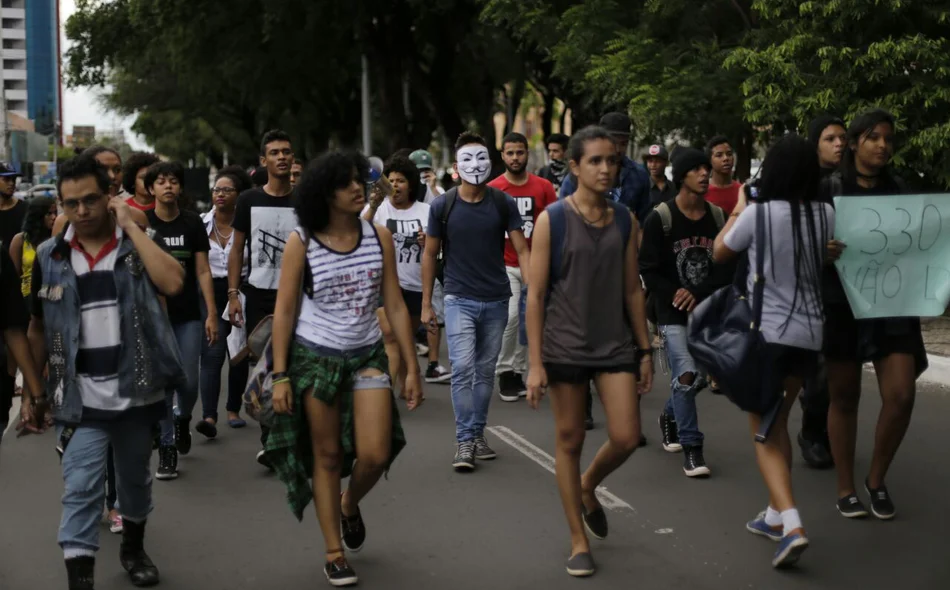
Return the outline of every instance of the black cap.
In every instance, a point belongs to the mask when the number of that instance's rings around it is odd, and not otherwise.
[[[18,177],[22,175],[16,171],[11,167],[4,163],[0,163],[0,177]]]
[[[673,162],[672,179],[675,184],[679,185],[687,173],[703,165],[711,168],[710,158],[704,152],[693,148],[685,148],[677,151],[677,155]]]
[[[847,127],[841,118],[831,115],[826,114],[817,117],[810,122],[808,126],[808,140],[817,147],[822,133],[827,127],[833,125],[839,125],[846,129]]]
[[[660,158],[664,160],[669,161],[670,159],[669,154],[665,146],[659,144],[651,145],[643,156],[643,160],[646,161],[651,158]]]
[[[604,115],[600,121],[600,125],[613,135],[624,135],[629,136],[631,127],[631,120],[627,114],[619,112],[612,112]]]

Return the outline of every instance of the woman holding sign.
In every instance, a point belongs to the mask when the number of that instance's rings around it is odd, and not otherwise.
[[[793,565],[809,544],[792,494],[791,481],[792,448],[788,430],[788,417],[805,379],[815,370],[823,339],[822,321],[821,274],[825,245],[833,236],[834,210],[830,205],[819,202],[818,193],[820,174],[817,154],[813,145],[797,135],[789,135],[782,138],[768,151],[756,189],[743,187],[738,204],[714,243],[714,261],[721,264],[748,250],[748,291],[752,294],[757,256],[764,256],[764,284],[760,330],[774,360],[772,379],[776,389],[784,391],[784,403],[765,441],[755,443],[756,458],[769,493],[769,503],[766,509],[746,525],[748,531],[780,543],[771,563],[775,568]],[[757,208],[765,208],[764,243],[756,243]],[[749,413],[752,436],[759,432],[763,417]],[[755,202],[746,204],[748,193],[757,193]]]
[[[916,379],[928,366],[918,317],[901,317],[855,320],[836,272],[832,268],[826,273],[825,300],[827,319],[825,326],[825,349],[831,404],[829,412],[829,432],[837,473],[838,494],[837,509],[846,518],[864,518],[869,514],[855,491],[854,464],[857,429],[857,412],[861,389],[862,364],[873,362],[883,403],[877,424],[871,469],[864,481],[864,488],[870,499],[872,512],[879,520],[893,519],[896,510],[883,481],[908,428],[914,403]],[[888,166],[893,153],[895,122],[891,114],[882,110],[873,110],[857,117],[850,125],[841,170],[827,179],[822,192],[834,196],[856,197],[897,195],[906,192],[902,181],[890,173]],[[829,259],[837,260],[845,245],[835,240],[828,244]]]

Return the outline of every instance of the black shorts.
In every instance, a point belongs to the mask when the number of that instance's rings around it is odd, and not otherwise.
[[[410,316],[414,318],[418,318],[421,316],[422,306],[422,293],[401,289],[404,300]]]
[[[579,366],[556,363],[549,363],[545,362],[544,367],[547,374],[548,385],[565,384],[586,385],[598,375],[605,373],[630,373],[639,379],[639,366],[635,363],[625,363],[611,366],[601,367]]]
[[[772,370],[768,375],[769,382],[765,386],[777,391],[783,391],[785,378],[793,376],[800,377],[803,381],[813,379],[817,371],[820,355],[819,351],[811,350],[774,343],[767,344]]]
[[[829,361],[862,363],[875,361],[893,354],[908,354],[914,357],[917,377],[927,368],[928,364],[919,318],[913,317],[886,318],[855,320],[849,305],[827,305],[825,310],[826,318],[824,326],[824,356]]]

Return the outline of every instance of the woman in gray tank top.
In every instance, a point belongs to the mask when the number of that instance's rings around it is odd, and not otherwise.
[[[607,518],[593,491],[609,474],[622,465],[639,444],[640,432],[638,393],[647,393],[652,386],[653,364],[646,323],[645,303],[637,263],[637,224],[627,208],[605,197],[617,178],[620,158],[613,137],[602,127],[587,127],[572,137],[569,148],[571,171],[578,180],[576,193],[553,205],[540,215],[534,228],[527,308],[527,327],[530,367],[527,385],[529,402],[535,409],[549,387],[557,431],[556,470],[557,480],[571,535],[572,550],[566,569],[571,576],[591,576],[595,569],[585,529],[600,540],[607,536]],[[609,440],[602,446],[583,476],[579,476],[579,460],[585,436],[586,387],[593,379],[607,415]]]

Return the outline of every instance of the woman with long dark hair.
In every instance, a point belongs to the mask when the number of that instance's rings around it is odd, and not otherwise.
[[[312,163],[296,186],[295,207],[300,226],[290,234],[283,255],[273,325],[273,404],[276,417],[264,448],[277,474],[288,488],[287,498],[298,520],[312,496],[326,546],[325,575],[332,586],[356,585],[358,579],[343,551],[357,552],[362,548],[367,532],[358,506],[406,444],[391,387],[387,358],[376,313],[380,297],[408,368],[404,389],[410,411],[422,403],[422,390],[409,314],[400,289],[392,232],[359,217],[366,203],[366,182],[370,164],[362,155],[331,152]],[[350,477],[348,489],[340,495],[343,477]]]
[[[821,290],[821,273],[826,244],[833,234],[834,209],[818,199],[820,172],[815,147],[799,135],[786,135],[769,150],[762,167],[761,176],[755,188],[745,187],[740,193],[740,201],[714,243],[714,259],[718,264],[727,261],[748,250],[748,289],[751,294],[756,277],[756,256],[764,256],[763,276],[764,286],[760,332],[768,345],[772,371],[764,387],[773,388],[778,396],[784,391],[784,401],[765,441],[754,443],[757,461],[769,494],[768,508],[746,525],[747,530],[780,543],[771,564],[780,568],[794,564],[809,544],[793,497],[791,483],[791,443],[788,430],[788,416],[805,380],[815,368],[823,337],[823,314]],[[765,243],[756,243],[757,208],[764,208]],[[749,413],[750,428],[754,437],[762,425],[763,416]],[[749,192],[758,192],[754,203],[746,201]]]
[[[233,222],[238,195],[254,186],[250,177],[241,166],[233,165],[224,168],[217,174],[212,192],[213,208],[202,217],[210,245],[208,256],[217,311],[225,310],[228,300],[228,259],[233,242]],[[230,322],[218,315],[219,338],[212,344],[204,338],[201,351],[199,385],[202,408],[202,421],[195,427],[199,432],[212,439],[217,435],[218,407],[221,385],[221,371],[228,354],[228,337],[232,328]],[[248,377],[248,364],[243,362],[228,368],[228,391],[226,405],[229,428],[241,428],[246,426],[246,421],[240,417],[241,399]],[[207,320],[207,307],[202,301],[202,322]]]
[[[9,245],[9,253],[16,269],[21,278],[21,291],[29,309],[29,302],[33,261],[37,247],[52,235],[52,228],[58,213],[56,201],[51,197],[35,197],[29,203],[23,226],[23,231],[15,236]]]
[[[909,425],[916,393],[915,381],[928,365],[919,320],[916,316],[856,320],[848,303],[836,272],[831,267],[826,275],[825,302],[828,319],[826,325],[825,354],[831,402],[828,421],[831,446],[837,472],[837,510],[847,518],[863,518],[869,514],[856,493],[854,467],[857,427],[857,412],[861,391],[862,364],[873,362],[883,403],[878,418],[871,467],[863,483],[870,500],[872,513],[881,520],[893,519],[896,510],[884,481]],[[906,192],[903,182],[888,169],[894,148],[895,120],[891,114],[882,110],[872,110],[855,118],[848,129],[841,170],[827,179],[825,187],[829,195],[850,197],[898,195]],[[834,241],[829,246],[829,256],[836,259],[844,245]]]

